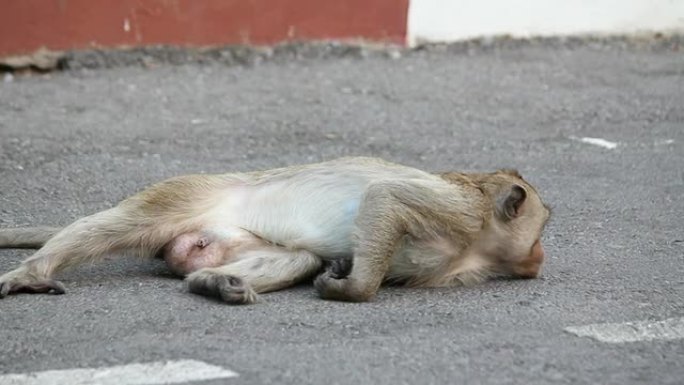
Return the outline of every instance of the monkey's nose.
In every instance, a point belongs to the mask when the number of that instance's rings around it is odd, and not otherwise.
[[[536,278],[540,275],[541,269],[545,256],[541,243],[538,239],[533,246],[528,257],[513,266],[513,273],[516,277],[524,279],[531,279]]]
[[[533,246],[530,255],[530,260],[534,261],[540,264],[542,263],[545,257],[545,254],[542,246],[540,240],[537,240]]]

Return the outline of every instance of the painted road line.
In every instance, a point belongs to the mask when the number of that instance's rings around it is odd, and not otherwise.
[[[52,370],[21,374],[10,374],[0,375],[0,385],[80,385],[90,384],[107,385],[138,385],[175,384],[187,382],[229,378],[239,376],[235,372],[199,361],[193,360],[180,360],[174,361],[155,362],[96,368],[86,368],[59,370]]]
[[[602,147],[609,149],[615,149],[619,143],[606,140],[601,138],[587,137],[582,137],[580,138],[572,136],[571,139],[584,143]]]
[[[581,337],[589,337],[607,343],[619,343],[658,340],[667,340],[684,339],[684,317],[680,318],[672,318],[659,321],[642,321],[619,323],[609,323],[567,327],[565,331]]]

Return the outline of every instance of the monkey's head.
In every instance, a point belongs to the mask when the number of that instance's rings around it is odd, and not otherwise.
[[[551,212],[549,208],[541,199],[535,188],[525,181],[516,170],[501,170],[490,174],[480,174],[478,183],[485,194],[489,196],[493,205],[493,209],[484,231],[480,244],[481,250],[496,268],[498,274],[519,278],[529,279],[538,277],[545,257],[541,241],[542,232],[549,219]]]

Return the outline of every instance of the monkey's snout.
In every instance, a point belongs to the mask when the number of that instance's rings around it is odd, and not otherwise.
[[[538,278],[541,273],[541,270],[545,257],[544,251],[540,241],[538,239],[533,246],[528,257],[513,266],[513,275],[518,278],[523,279],[531,279]]]

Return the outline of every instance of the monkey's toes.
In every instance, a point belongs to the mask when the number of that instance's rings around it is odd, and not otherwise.
[[[32,282],[14,282],[10,281],[4,282],[0,282],[0,298],[5,298],[8,294],[17,293],[31,293],[35,294],[39,293],[64,294],[66,293],[66,288],[60,281],[49,279],[45,279]]]
[[[248,284],[241,278],[235,276],[199,270],[201,271],[192,274],[187,278],[188,286],[190,292],[206,296],[220,299],[227,303],[236,304],[248,304],[257,302],[258,296]]]

